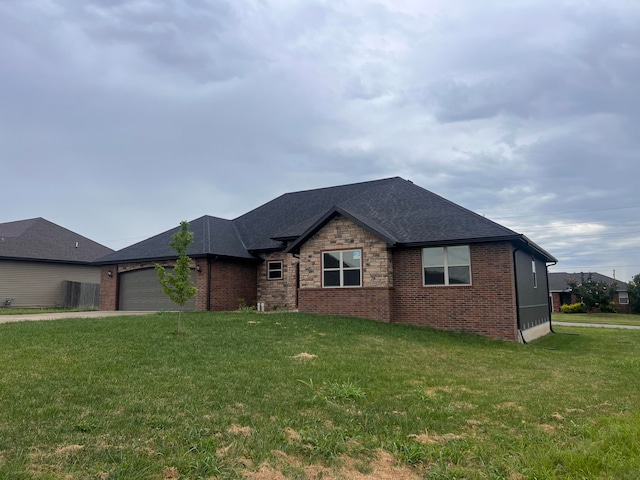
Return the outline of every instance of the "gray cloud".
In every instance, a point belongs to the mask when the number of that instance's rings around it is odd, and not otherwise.
[[[637,200],[639,101],[634,88],[640,81],[640,7],[630,3],[527,1],[507,4],[499,2],[356,2],[348,4],[182,0],[151,2],[139,0],[101,1],[51,0],[0,5],[0,156],[5,177],[0,222],[41,216],[117,249],[204,214],[233,218],[284,192],[399,175],[528,235],[561,259],[558,269],[592,268],[628,276],[640,271],[640,204]]]

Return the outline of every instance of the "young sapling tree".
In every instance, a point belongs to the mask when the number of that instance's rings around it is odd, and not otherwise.
[[[164,293],[175,303],[179,305],[178,328],[178,334],[182,334],[181,316],[184,306],[188,300],[196,295],[197,291],[191,278],[191,272],[190,268],[191,258],[186,254],[188,246],[192,243],[194,234],[189,229],[189,223],[186,221],[182,221],[178,232],[173,235],[168,245],[177,252],[178,256],[173,272],[167,272],[163,266],[156,264],[155,268]]]

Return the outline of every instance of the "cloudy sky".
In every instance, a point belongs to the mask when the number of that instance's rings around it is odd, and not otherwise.
[[[640,3],[636,0],[569,1],[557,0],[357,0],[351,1],[227,0],[16,0],[0,2],[0,161],[2,176],[0,222],[42,217],[117,250],[204,214],[232,219],[285,192],[400,176],[530,237],[561,261],[551,271],[596,271],[625,280],[640,272]]]

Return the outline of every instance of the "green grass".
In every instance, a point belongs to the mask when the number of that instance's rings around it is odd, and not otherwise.
[[[637,374],[640,369],[640,332],[583,328],[556,327],[557,333],[527,345],[491,341],[480,337],[355,319],[298,314],[188,313],[183,316],[186,335],[176,336],[177,314],[167,313],[147,316],[0,324],[0,479],[151,479],[264,478],[279,471],[289,479],[318,478],[381,478],[478,479],[634,479],[640,477],[640,397]],[[249,476],[260,469],[265,476]]]
[[[640,315],[608,313],[592,313],[588,314],[584,313],[575,313],[571,314],[559,313],[553,313],[552,317],[552,321],[560,322],[581,323],[601,324],[622,325],[640,326]]]

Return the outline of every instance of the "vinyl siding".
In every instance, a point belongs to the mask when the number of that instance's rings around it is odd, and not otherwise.
[[[0,260],[0,305],[3,305],[6,299],[12,299],[11,307],[60,307],[62,302],[62,284],[64,280],[98,284],[100,280],[100,267],[20,261],[10,261]]]

